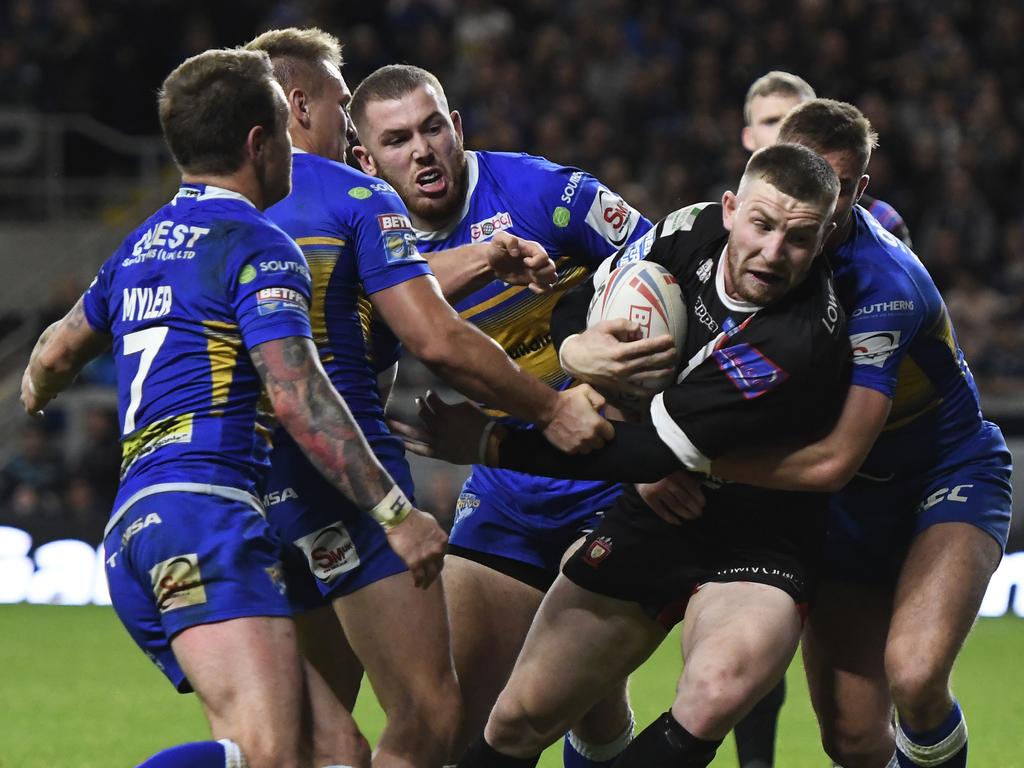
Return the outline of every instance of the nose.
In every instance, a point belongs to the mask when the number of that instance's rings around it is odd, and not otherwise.
[[[414,132],[410,145],[413,159],[421,164],[428,165],[433,159],[433,151],[425,136],[419,132]]]
[[[773,263],[783,259],[783,249],[785,238],[785,232],[775,232],[768,236],[761,250],[762,256],[767,262]]]

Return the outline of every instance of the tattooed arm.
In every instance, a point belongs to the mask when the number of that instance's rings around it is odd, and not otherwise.
[[[109,348],[111,343],[111,337],[92,328],[86,319],[80,298],[66,316],[44,330],[37,341],[23,375],[21,385],[21,399],[28,414],[35,416],[40,415],[47,404],[72,383],[85,364]]]
[[[363,434],[344,401],[334,388],[323,369],[312,340],[302,337],[289,337],[261,343],[249,351],[273,405],[276,417],[319,471],[349,500],[370,514],[384,526],[391,546],[409,567],[418,586],[426,587],[440,571],[447,537],[431,516],[413,507],[372,452]]]

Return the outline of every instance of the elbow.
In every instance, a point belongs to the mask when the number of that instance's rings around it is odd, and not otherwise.
[[[809,477],[810,487],[806,490],[834,493],[845,487],[856,473],[857,465],[850,461],[844,461],[842,457],[834,457],[820,463]]]

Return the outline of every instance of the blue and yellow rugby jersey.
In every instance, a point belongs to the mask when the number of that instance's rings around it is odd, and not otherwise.
[[[645,234],[653,225],[623,200],[585,172],[522,153],[466,151],[468,193],[459,219],[444,230],[433,232],[416,231],[420,251],[431,252],[488,240],[499,230],[541,243],[556,264],[559,273],[554,291],[539,296],[523,286],[511,286],[498,279],[454,305],[462,317],[489,335],[526,371],[559,390],[569,385],[571,379],[561,370],[549,331],[550,315],[559,298],[615,251]]]
[[[122,477],[115,508],[120,511],[137,494],[158,485],[185,483],[236,489],[252,495],[258,488],[267,464],[270,437],[257,409],[262,385],[247,350],[266,341],[293,336],[311,336],[308,314],[310,287],[307,266],[299,248],[242,195],[218,187],[185,184],[175,197],[134,231],[105,263],[82,299],[87,320],[95,330],[112,335],[118,382],[118,398],[123,454]]]
[[[388,365],[398,357],[396,340],[387,332],[371,335],[369,295],[431,272],[427,262],[419,255],[406,207],[389,185],[343,164],[312,154],[295,150],[293,158],[293,194],[268,209],[267,216],[298,242],[307,260],[312,277],[313,295],[310,313],[314,339],[325,369],[368,438],[386,438],[387,455],[404,456],[402,442],[389,435],[377,386],[375,357],[384,357]],[[382,441],[373,440],[374,451],[381,457]]]
[[[914,253],[860,206],[854,208],[854,233],[832,257],[838,296],[847,313],[854,365],[851,383],[879,391],[893,400],[889,419],[859,473],[874,479],[897,479],[958,464],[971,449],[971,440],[996,428],[983,420],[976,385],[957,342],[947,309],[929,274]]]
[[[539,296],[523,286],[511,286],[497,279],[454,305],[459,314],[494,339],[521,368],[559,390],[568,387],[573,381],[562,371],[550,334],[550,317],[556,303],[567,290],[583,280],[609,256],[623,246],[643,237],[652,227],[650,222],[592,176],[575,168],[559,166],[543,158],[517,153],[467,151],[467,194],[460,216],[448,228],[434,232],[416,231],[420,251],[432,252],[490,239],[498,230],[541,243],[557,266],[558,277],[554,291]],[[535,477],[503,469],[475,466],[468,488],[480,493],[501,489],[520,501],[507,504],[508,512],[517,517],[514,508],[529,502],[533,510],[522,516],[524,526],[544,529],[565,518],[605,509],[619,484]]]

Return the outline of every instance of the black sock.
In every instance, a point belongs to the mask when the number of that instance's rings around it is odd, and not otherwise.
[[[458,764],[458,768],[535,768],[541,755],[527,758],[517,758],[502,754],[489,745],[481,735],[469,748]]]
[[[670,712],[666,712],[656,720],[636,737],[613,765],[613,768],[704,768],[710,764],[722,740],[708,741],[695,737],[676,721]]]
[[[738,757],[741,768],[749,766],[773,766],[778,716],[785,698],[785,681],[784,679],[763,698],[755,706],[735,727],[734,732]]]

